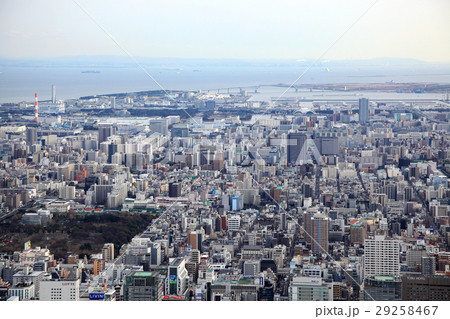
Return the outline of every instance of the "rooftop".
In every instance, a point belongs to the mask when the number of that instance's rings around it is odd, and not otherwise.
[[[133,276],[138,277],[148,277],[153,275],[153,272],[135,272]]]

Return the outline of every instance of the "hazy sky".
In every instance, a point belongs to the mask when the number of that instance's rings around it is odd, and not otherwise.
[[[299,59],[319,57],[375,0],[297,0],[293,1],[200,0],[156,0],[98,1],[78,0],[85,9],[133,55],[149,57],[227,58]],[[382,57],[413,58],[428,61],[450,62],[450,0],[381,0],[323,57],[329,59],[362,59]],[[49,57],[79,55],[125,55],[111,39],[106,36],[72,0],[0,0],[0,57]]]

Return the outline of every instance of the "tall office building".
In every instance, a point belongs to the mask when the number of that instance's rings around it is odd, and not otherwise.
[[[99,144],[107,140],[108,137],[116,134],[116,128],[114,125],[110,124],[100,124],[98,130],[99,138],[98,140]]]
[[[171,262],[168,268],[168,275],[166,279],[165,290],[165,295],[183,296],[187,294],[188,288],[188,284],[189,278],[187,270],[185,266],[186,262],[185,258],[179,257]]]
[[[149,242],[148,247],[150,247],[151,261],[151,265],[154,265],[159,266],[161,263],[163,258],[162,253],[162,248],[160,243],[153,242],[155,243],[150,243]]]
[[[33,145],[37,143],[37,128],[33,127],[28,127],[26,130],[26,139],[27,145]]]
[[[201,232],[199,231],[188,231],[187,238],[188,245],[189,245],[192,250],[199,250],[201,253],[202,249],[202,239],[203,237]]]
[[[328,253],[328,224],[329,220],[325,215],[318,213],[311,216],[311,231],[310,235],[312,236],[311,251],[315,253]]]
[[[285,212],[282,212],[280,215],[280,229],[283,230],[287,230],[287,216]]]
[[[312,223],[311,222],[312,217],[314,214],[314,212],[310,212],[306,211],[304,215],[304,221],[303,225],[304,229],[304,235],[305,241],[307,244],[311,244],[311,237],[312,233],[311,226]]]
[[[436,258],[433,256],[423,256],[421,259],[421,265],[422,275],[431,277],[435,275],[436,265]]]
[[[384,235],[376,235],[374,239],[366,239],[364,243],[364,277],[372,275],[383,275],[398,276],[400,273],[400,245],[398,240],[386,239]]]
[[[52,103],[55,104],[56,102],[56,86],[54,85],[52,85]]]
[[[307,137],[305,134],[301,133],[290,133],[289,135],[288,133],[287,146],[287,158],[288,164],[297,164],[301,151],[305,143],[306,143]]]
[[[359,99],[359,122],[362,123],[366,123],[369,119],[369,100],[366,98],[363,98]]]
[[[169,183],[169,197],[180,197],[181,195],[181,184],[179,183]]]
[[[384,193],[388,196],[388,200],[392,200],[396,201],[397,199],[397,185],[395,184],[389,184],[385,186],[384,185],[383,191],[384,189]]]

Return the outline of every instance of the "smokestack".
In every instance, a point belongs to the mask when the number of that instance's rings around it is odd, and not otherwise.
[[[52,103],[55,104],[56,102],[56,89],[55,85],[52,85]]]
[[[35,95],[35,122],[38,122],[38,97],[36,92]]]

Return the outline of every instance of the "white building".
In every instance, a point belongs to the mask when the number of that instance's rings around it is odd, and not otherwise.
[[[62,186],[59,190],[59,198],[70,200],[75,198],[75,195],[76,191],[75,186]]]
[[[44,114],[58,114],[65,113],[65,103],[59,101],[56,103],[50,103],[40,102],[39,105],[39,113]]]
[[[228,225],[228,230],[231,231],[239,231],[240,229],[240,225],[241,217],[237,215],[233,215],[235,216],[230,216],[227,221]]]
[[[364,243],[364,277],[371,275],[385,275],[398,276],[400,272],[400,245],[398,240],[386,239],[384,235],[377,236],[376,234],[375,239],[366,239]]]
[[[166,295],[173,295],[182,296],[186,294],[188,287],[189,276],[187,271],[185,267],[186,261],[184,258],[178,257],[171,262],[168,268],[168,275],[166,279],[165,292]]]
[[[79,301],[80,295],[79,297],[80,284],[80,280],[43,280],[40,284],[40,301]]]
[[[47,274],[43,271],[33,271],[30,267],[26,266],[23,270],[13,275],[13,286],[20,286],[20,284],[32,283],[34,287],[33,288],[33,295],[30,297],[39,297],[40,289],[40,284],[46,275]]]

